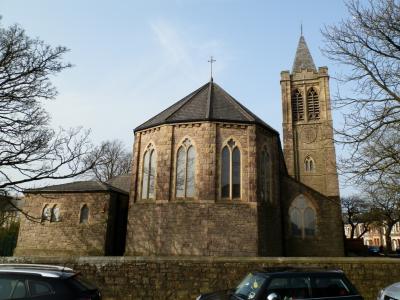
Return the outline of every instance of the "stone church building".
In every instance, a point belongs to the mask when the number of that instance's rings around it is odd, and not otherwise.
[[[132,173],[119,188],[112,182],[99,184],[103,188],[93,191],[81,187],[86,183],[75,183],[76,187],[65,190],[65,185],[28,191],[27,208],[45,214],[50,204],[52,209],[42,223],[34,223],[28,220],[23,221],[16,251],[17,255],[48,253],[74,255],[149,255],[156,256],[179,255],[214,256],[343,256],[343,236],[330,103],[328,69],[324,67],[316,68],[303,36],[301,35],[292,70],[281,72],[283,120],[283,150],[278,132],[258,117],[211,79],[210,81],[138,127],[134,131],[133,162]],[[79,244],[80,239],[87,239],[88,246],[82,249]],[[56,237],[64,241],[62,246],[57,246]],[[65,231],[74,233],[65,240]],[[81,222],[83,213],[85,222]],[[55,216],[54,207],[59,218]]]

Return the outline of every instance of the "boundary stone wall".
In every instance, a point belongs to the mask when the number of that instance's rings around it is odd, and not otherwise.
[[[357,288],[365,300],[375,300],[380,289],[400,280],[400,259],[386,258],[283,258],[215,257],[74,257],[68,258],[46,257],[1,257],[0,263],[26,263],[55,264],[71,267],[81,272],[90,280],[97,284],[102,292],[104,300],[142,300],[156,299],[164,300],[171,299],[194,300],[199,293],[204,292],[223,289],[236,286],[245,274],[251,270],[274,266],[314,266],[326,268],[342,269]]]

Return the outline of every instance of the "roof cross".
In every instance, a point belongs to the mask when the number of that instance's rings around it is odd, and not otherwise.
[[[212,75],[212,64],[217,61],[214,59],[213,60],[213,56],[210,56],[210,60],[207,61],[210,63],[211,69],[211,80],[213,78]]]

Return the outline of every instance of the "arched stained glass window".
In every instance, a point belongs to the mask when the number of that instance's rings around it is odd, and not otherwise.
[[[314,172],[315,170],[315,163],[312,157],[311,156],[307,156],[304,161],[304,165],[306,173],[307,172]]]
[[[291,234],[294,236],[305,238],[303,237],[312,237],[316,235],[316,213],[310,201],[306,199],[304,195],[299,195],[295,199],[290,206],[289,211]]]
[[[304,120],[304,108],[303,99],[302,95],[298,89],[297,89],[293,92],[292,97],[292,115],[293,121],[299,121]]]
[[[261,197],[264,201],[271,200],[270,197],[270,193],[271,187],[270,189],[271,179],[271,170],[270,161],[267,149],[265,146],[261,152],[261,157],[260,168],[261,172],[260,181],[260,189]]]
[[[156,170],[157,158],[156,152],[152,144],[149,144],[144,154],[143,158],[142,181],[142,199],[155,199]]]
[[[87,205],[85,204],[81,207],[80,214],[80,219],[79,223],[82,224],[86,224],[88,223],[89,215],[89,209]]]
[[[320,118],[320,114],[319,101],[318,95],[315,89],[314,88],[310,88],[307,94],[307,104],[308,118],[309,120],[318,119]]]
[[[195,170],[196,156],[196,152],[194,147],[189,139],[185,139],[182,144],[179,148],[177,153],[176,168],[176,198],[191,198],[195,196]]]
[[[227,144],[223,148],[221,158],[221,197],[230,199],[241,198],[241,155],[240,150],[237,146],[233,139],[230,139]]]

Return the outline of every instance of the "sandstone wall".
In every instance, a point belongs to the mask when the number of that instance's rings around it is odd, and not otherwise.
[[[126,255],[186,255],[209,256],[258,256],[258,241],[257,208],[256,203],[175,203],[171,203],[137,203],[131,206],[129,212],[129,225],[126,251]]]
[[[192,258],[160,257],[156,258],[134,257],[87,257],[63,259],[55,258],[44,258],[18,257],[6,258],[2,257],[0,263],[41,263],[61,265],[71,267],[83,273],[89,280],[94,282],[100,288],[104,300],[194,300],[199,293],[235,287],[247,272],[264,267],[283,266],[314,266],[332,269],[342,269],[357,288],[365,300],[375,300],[379,290],[387,285],[400,281],[400,259],[372,258],[214,258],[206,257]]]
[[[42,256],[49,255],[55,256],[82,255],[104,255],[104,251],[107,227],[108,209],[110,193],[93,192],[91,193],[67,193],[45,194],[27,194],[25,201],[24,211],[39,219],[33,221],[22,217],[15,255],[38,255]],[[47,203],[52,208],[55,204],[60,210],[60,220],[57,222],[44,221],[40,223],[40,218],[44,207]],[[89,207],[89,218],[87,224],[79,224],[81,207],[85,204]]]

